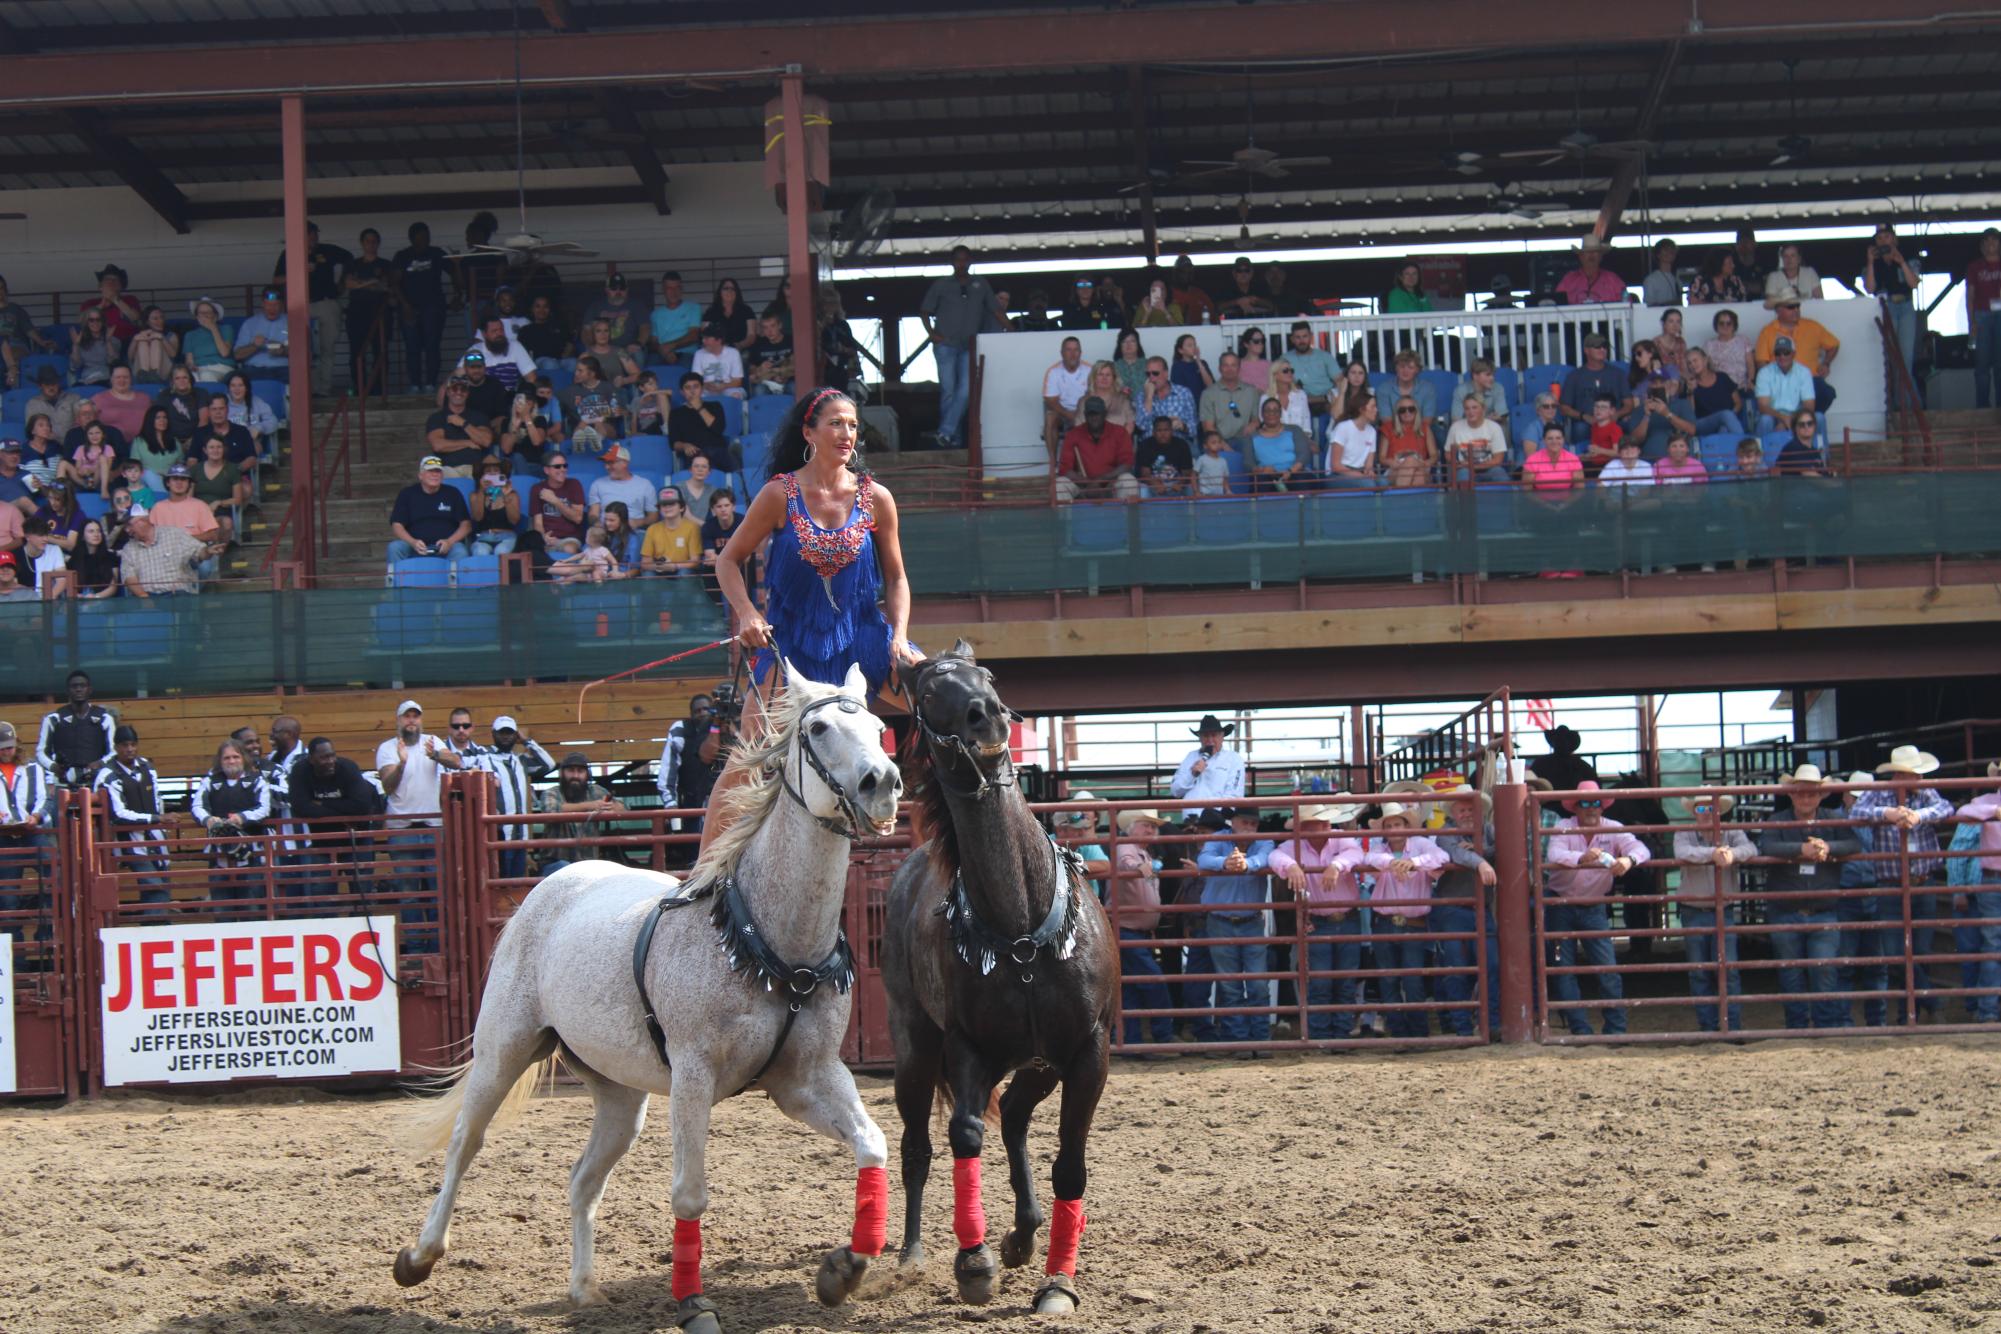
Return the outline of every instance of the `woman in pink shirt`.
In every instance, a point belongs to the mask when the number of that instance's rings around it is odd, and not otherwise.
[[[1370,841],[1362,864],[1377,872],[1370,902],[1376,966],[1385,970],[1380,983],[1386,1007],[1423,1005],[1426,999],[1422,970],[1427,942],[1411,936],[1428,931],[1432,885],[1448,865],[1448,856],[1429,838],[1412,834],[1417,821],[1411,808],[1397,802],[1386,802],[1372,825],[1382,837]],[[1430,1036],[1429,1015],[1424,1010],[1387,1008],[1385,1016],[1390,1037],[1422,1038]]]
[[[127,441],[135,439],[146,423],[146,416],[152,402],[149,395],[134,390],[132,371],[120,363],[111,370],[110,387],[95,398],[99,420],[118,431]]]
[[[1987,919],[1988,924],[1969,929],[1978,933],[1978,952],[1987,956],[1978,963],[1975,986],[1982,989],[2001,988],[2001,936],[2001,879],[2001,791],[1978,797],[1957,811],[1959,820],[1980,822],[1980,887],[1969,895],[1972,918]],[[1968,998],[1977,1022],[2001,1021],[2001,996],[1990,994]],[[1989,762],[1986,772],[1990,780],[2001,778],[2001,762]]]
[[[1706,467],[1700,460],[1691,456],[1691,439],[1684,433],[1677,431],[1669,437],[1666,458],[1654,464],[1655,484],[1665,486],[1699,484],[1705,484],[1708,479]]]
[[[1362,932],[1359,891],[1353,873],[1365,856],[1364,846],[1352,836],[1334,836],[1334,827],[1350,825],[1364,808],[1339,792],[1330,803],[1302,805],[1288,825],[1295,833],[1269,855],[1267,866],[1305,907],[1308,917],[1307,1035],[1316,1041],[1353,1036]]]

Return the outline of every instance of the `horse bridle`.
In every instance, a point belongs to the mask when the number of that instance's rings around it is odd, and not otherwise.
[[[930,665],[919,682],[921,697],[914,701],[912,711],[920,731],[933,751],[935,780],[948,792],[977,801],[1002,788],[1017,786],[1016,774],[1010,753],[1004,751],[1005,765],[994,777],[989,778],[971,747],[959,736],[941,734],[932,727],[924,713],[930,697],[921,687],[932,671],[951,671],[963,664],[953,659],[945,659]],[[974,777],[971,786],[955,787],[951,778],[954,763],[962,759]],[[1011,719],[1019,721],[1021,716],[1010,709],[1006,711]]]
[[[781,763],[779,776],[784,792],[812,819],[824,829],[850,841],[866,836],[864,831],[873,831],[875,825],[861,811],[853,797],[836,778],[814,747],[807,721],[814,711],[832,705],[847,713],[863,713],[863,706],[849,695],[836,694],[807,704],[800,710],[798,725],[798,745],[802,763],[802,782],[796,787],[786,772],[786,766]],[[846,822],[813,813],[803,795],[803,769],[808,766],[834,794]]]

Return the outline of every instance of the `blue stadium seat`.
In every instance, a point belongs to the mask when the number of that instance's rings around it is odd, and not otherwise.
[[[1303,493],[1295,492],[1264,497],[1255,502],[1255,540],[1260,543],[1296,546],[1313,535],[1310,526],[1312,519]]]
[[[413,557],[395,563],[390,570],[392,586],[398,588],[446,588],[450,586],[450,562],[438,557]]]
[[[1242,545],[1251,542],[1255,526],[1255,501],[1250,499],[1210,498],[1192,502],[1194,542],[1203,547]]]
[[[1742,438],[1741,434],[1716,434],[1700,438],[1698,445],[1700,459],[1711,474],[1735,472],[1737,467],[1736,454],[1737,447]]]
[[[546,371],[538,370],[538,378],[545,380],[559,393],[574,384],[574,371],[560,366]]]
[[[1373,493],[1357,489],[1343,489],[1319,494],[1312,502],[1319,538],[1329,541],[1365,540],[1375,537],[1378,517],[1378,507]]]
[[[635,472],[656,478],[665,476],[674,470],[674,462],[670,445],[666,435],[632,435],[623,442],[631,456],[632,467]]]
[[[1496,383],[1503,389],[1507,403],[1521,402],[1521,381],[1516,371],[1510,367],[1497,366],[1495,372]]]
[[[38,387],[25,384],[18,388],[5,391],[4,395],[0,395],[0,417],[11,423],[19,423],[25,420],[25,408],[39,393]]]
[[[1187,545],[1191,539],[1190,503],[1175,499],[1160,499],[1142,503],[1139,508],[1140,546],[1142,551],[1158,551]]]
[[[1540,448],[1543,425],[1532,407],[1518,406],[1510,415],[1510,427],[1513,440],[1517,448],[1517,458]]]
[[[256,379],[250,381],[250,388],[254,397],[266,403],[282,423],[289,421],[288,406],[288,387],[285,381],[277,380]]]
[[[501,557],[494,555],[467,556],[458,562],[455,585],[460,589],[496,586],[502,582],[502,568]]]
[[[1780,454],[1791,439],[1791,434],[1781,429],[1763,434],[1760,438],[1766,468],[1775,467]],[[1816,443],[1824,446],[1824,442],[1817,439]]]
[[[1380,371],[1369,374],[1369,385],[1382,408],[1385,417],[1390,416],[1394,403],[1394,387],[1396,380],[1394,372]],[[1338,415],[1338,404],[1335,404],[1337,410],[1333,415]]]
[[[719,402],[723,411],[725,434],[727,439],[738,440],[745,433],[745,409],[743,399],[724,395],[710,401]]]
[[[93,399],[108,390],[108,385],[73,385],[69,388],[81,398]]]
[[[1443,370],[1422,370],[1418,376],[1419,381],[1433,386],[1437,410],[1440,415],[1450,419],[1454,416],[1451,400],[1460,382],[1460,376],[1456,373]]]
[[[1380,492],[1381,531],[1384,537],[1419,538],[1436,537],[1441,531],[1441,492],[1430,488],[1398,488]]]
[[[1536,394],[1547,391],[1551,382],[1561,386],[1575,368],[1567,364],[1547,363],[1532,366],[1522,375],[1520,383],[1522,401],[1532,403]]]
[[[743,437],[740,444],[743,479],[747,488],[753,492],[761,487],[769,477],[772,451],[770,435],[760,432],[750,432]]]
[[[63,383],[67,384],[69,375],[69,360],[67,356],[42,353],[26,355],[21,361],[21,382],[24,387],[34,384],[41,368],[45,366],[54,368],[61,378]]]
[[[134,608],[129,602],[119,608],[113,631],[116,657],[121,661],[166,660],[172,657],[176,618],[172,611],[150,607]]]
[[[1077,503],[1067,508],[1069,536],[1068,545],[1074,549],[1086,551],[1120,550],[1126,547],[1128,539],[1127,514],[1130,507],[1122,503]]]
[[[629,589],[590,586],[586,585],[560,590],[565,614],[575,638],[584,641],[603,639],[630,639],[634,633],[634,596]]]
[[[62,354],[66,366],[68,353],[72,350],[72,326],[68,324],[58,323],[39,327],[41,334],[53,344],[56,352]]]
[[[1475,518],[1478,536],[1483,539],[1516,535],[1520,529],[1518,508],[1519,492],[1513,485],[1483,484],[1475,488]]]
[[[6,419],[0,419],[0,438],[13,438],[21,440],[25,443],[28,438],[28,431],[25,421],[14,418],[10,414]]]
[[[760,394],[748,400],[745,412],[746,432],[774,433],[794,403],[793,396],[781,394]]]
[[[470,478],[448,477],[443,479],[445,485],[456,490],[469,502],[474,486],[474,481]]]
[[[535,509],[534,491],[542,485],[543,479],[539,477],[516,477],[512,484],[520,498],[522,518],[517,531],[526,532],[532,527],[532,520]]]
[[[77,493],[76,497],[79,508],[86,519],[100,519],[109,511],[109,502],[97,492],[85,490]]]
[[[1226,448],[1221,456],[1229,466],[1229,481],[1233,493],[1240,494],[1247,492],[1249,488],[1251,475],[1249,465],[1242,452],[1235,449]]]

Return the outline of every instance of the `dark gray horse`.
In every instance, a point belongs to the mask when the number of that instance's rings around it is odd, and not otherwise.
[[[1027,1125],[1036,1106],[1061,1085],[1059,1146],[1052,1173],[1054,1209],[1044,1283],[1033,1299],[1038,1312],[1061,1313],[1076,1309],[1076,1255],[1082,1232],[1086,1140],[1106,1080],[1117,964],[1112,931],[1074,856],[1058,848],[1030,811],[1014,780],[1008,749],[1011,715],[963,639],[948,653],[921,663],[904,675],[918,724],[914,745],[924,843],[901,867],[889,893],[881,959],[896,1054],[895,1093],[904,1128],[901,1152],[906,1211],[902,1264],[921,1263],[920,1216],[932,1155],[929,1119],[938,1092],[949,1094],[958,1255],[953,1269],[963,1301],[989,1302],[997,1274],[980,1199],[980,1157],[993,1091],[1014,1071],[997,1110],[1015,1198],[1015,1225],[1002,1241],[999,1259],[1011,1268],[1030,1260],[1042,1222],[1026,1150]]]

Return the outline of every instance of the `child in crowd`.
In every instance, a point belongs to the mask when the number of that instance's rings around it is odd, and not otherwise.
[[[1194,463],[1197,494],[1201,496],[1225,496],[1230,494],[1230,472],[1228,461],[1224,456],[1225,443],[1220,433],[1212,431],[1203,436],[1203,453]]]
[[[601,525],[593,525],[587,530],[584,550],[552,561],[549,570],[551,579],[564,583],[585,582],[601,582],[618,577],[618,562],[609,548],[607,533]]]
[[[1605,464],[1616,458],[1620,441],[1625,432],[1617,417],[1617,403],[1611,395],[1600,395],[1593,401],[1591,425],[1588,448],[1583,461],[1587,473],[1595,477]]]
[[[673,406],[673,393],[660,387],[656,373],[649,370],[643,372],[636,381],[634,398],[631,411],[632,429],[636,434],[655,435],[665,434],[667,417]]]

